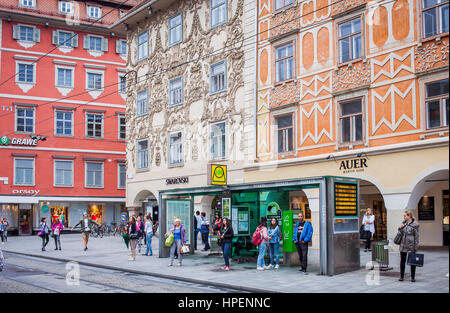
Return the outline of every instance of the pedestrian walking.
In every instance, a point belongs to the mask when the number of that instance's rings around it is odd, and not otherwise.
[[[259,245],[259,252],[257,260],[257,270],[263,270],[266,268],[264,258],[265,255],[268,242],[271,238],[268,236],[267,223],[267,218],[265,217],[261,217],[261,222],[257,229],[256,229],[254,234],[253,237],[255,237],[255,233],[259,234],[261,241]]]
[[[152,256],[152,252],[151,241],[154,233],[153,232],[153,222],[150,215],[148,215],[144,218],[146,219],[145,226],[146,246],[146,251],[145,255],[148,256]]]
[[[2,243],[3,244],[5,244],[7,241],[7,233],[9,228],[9,224],[6,218],[2,218],[1,220],[0,218],[0,235]]]
[[[222,226],[220,233],[221,233],[220,237],[222,244],[221,243],[223,254],[225,264],[223,268],[226,272],[230,270],[229,256],[231,251],[230,252],[232,245],[232,241],[234,234],[234,232],[229,219],[224,217],[223,221]]]
[[[313,232],[313,228],[310,222],[304,220],[304,216],[303,212],[299,212],[298,215],[298,221],[297,221],[294,229],[293,240],[296,246],[301,266],[299,270],[305,274],[307,274],[307,264],[308,244],[311,239]]]
[[[418,250],[419,244],[419,225],[414,218],[412,211],[408,210],[403,213],[403,218],[404,220],[398,229],[401,232],[402,236],[399,249],[401,258],[400,263],[400,277],[399,281],[403,281],[405,272],[406,263],[408,252],[414,253]],[[415,282],[416,266],[411,265],[411,282]]]
[[[206,214],[207,213],[203,212],[201,214],[201,228],[202,242],[204,243],[204,247],[203,251],[208,251],[210,248],[209,241],[208,236],[209,238],[209,222],[207,218],[206,219]]]
[[[46,218],[44,216],[42,219],[41,217],[41,222],[39,226],[40,230],[41,229],[39,233],[38,234],[42,239],[42,251],[45,251],[45,248],[49,241],[49,228],[46,222]]]
[[[137,222],[135,217],[131,216],[129,219],[128,227],[129,239],[130,253],[130,257],[127,261],[135,261],[136,259],[136,247],[139,236],[137,228]]]
[[[173,262],[175,255],[175,251],[178,251],[178,266],[182,266],[182,258],[181,247],[185,244],[186,240],[186,234],[184,226],[181,223],[180,219],[176,218],[178,219],[175,219],[173,228],[170,230],[173,234],[174,235],[174,239],[170,249],[170,262],[167,266],[173,266]]]
[[[98,225],[94,220],[88,218],[88,214],[87,213],[83,213],[83,219],[80,220],[76,225],[71,228],[71,232],[73,229],[79,225],[80,225],[83,240],[84,244],[84,251],[88,251],[87,243],[88,245],[89,236],[93,225],[99,226]]]
[[[364,215],[362,223],[364,227],[366,241],[365,246],[365,252],[370,251],[371,251],[371,241],[372,237],[375,232],[374,221],[375,221],[375,217],[372,212],[372,208],[367,208],[366,214]]]
[[[200,211],[197,210],[194,216],[194,250],[197,250],[197,245],[198,235],[201,231],[201,223],[202,221],[200,215]],[[202,244],[203,242],[203,236],[202,238]]]
[[[60,238],[61,232],[64,228],[63,224],[61,222],[58,218],[56,218],[52,226],[52,235],[54,239],[55,243],[55,250],[58,250],[58,244],[59,246],[59,250],[61,250],[61,243]]]
[[[270,263],[266,268],[266,269],[270,269],[274,267],[277,269],[279,268],[279,249],[280,235],[281,233],[278,225],[278,221],[277,218],[272,218],[271,221],[268,231],[268,235],[271,239],[269,241],[269,247]],[[275,266],[274,263],[274,258],[275,260]]]

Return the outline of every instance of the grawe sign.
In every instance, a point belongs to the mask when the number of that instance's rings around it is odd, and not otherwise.
[[[0,145],[15,145],[32,146],[36,146],[38,141],[37,139],[25,138],[21,138],[11,137],[13,138],[6,137],[5,135],[0,138]]]

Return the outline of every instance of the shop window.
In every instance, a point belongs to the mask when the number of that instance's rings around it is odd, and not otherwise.
[[[214,160],[222,159],[226,158],[226,121],[217,123],[211,125],[211,131],[210,135],[211,145],[211,159]]]
[[[67,206],[52,206],[50,207],[51,213],[51,223],[53,224],[57,218],[63,224],[65,228],[68,228],[69,222],[68,217],[69,219],[69,215],[68,213],[69,207]]]
[[[73,185],[73,161],[69,161],[55,160],[54,163],[54,184],[55,186],[72,187]]]
[[[340,63],[344,63],[361,58],[362,56],[362,42],[361,17],[357,17],[357,18],[338,24],[338,38],[339,60]]]
[[[86,116],[86,137],[97,138],[102,138],[103,134],[103,114],[87,113]]]
[[[177,44],[181,42],[182,42],[182,13],[179,13],[179,14],[169,19],[169,47]]]
[[[87,162],[85,163],[86,169],[86,187],[89,188],[103,188],[103,168],[104,164],[103,163],[93,162]]]
[[[137,94],[136,113],[137,116],[141,116],[142,115],[147,114],[148,110],[148,90],[146,89],[141,91],[140,90]]]
[[[211,28],[213,28],[222,24],[226,22],[227,18],[227,0],[211,0]]]
[[[293,3],[293,0],[274,0],[275,6],[275,10],[278,10],[289,5]]]
[[[426,97],[425,101],[426,111],[427,129],[437,128],[442,127],[447,127],[449,120],[449,80],[447,79],[442,80],[425,84],[425,90]]]
[[[138,36],[138,55],[137,53],[138,61],[148,57],[148,32],[146,31],[144,32]]]
[[[169,85],[169,107],[179,105],[183,103],[183,81],[182,77],[180,77],[170,80]]]
[[[34,108],[24,108],[16,107],[16,132],[30,133],[34,133],[34,114],[35,112]]]
[[[177,132],[169,135],[169,164],[171,165],[175,165],[182,164],[183,162],[182,136],[182,132]]]
[[[126,138],[126,119],[124,115],[118,115],[119,130],[119,134],[118,139],[121,140],[125,140]]]
[[[226,61],[222,61],[220,62],[215,64],[211,66],[210,72],[210,93],[213,94],[227,90],[226,89]]]
[[[93,220],[99,225],[104,223],[104,218],[103,214],[105,210],[105,209],[104,205],[100,204],[89,204],[88,209],[88,217]]]
[[[293,151],[294,145],[294,137],[293,114],[286,115],[275,117],[275,123],[277,128],[276,131],[277,139],[278,153],[288,152]]]
[[[144,139],[146,140],[142,140],[138,141],[137,148],[137,168],[140,169],[146,169],[149,167],[148,152],[148,139]]]
[[[35,164],[34,159],[16,159],[18,158],[14,159],[14,184],[17,185],[34,185],[34,166]]]
[[[276,82],[279,82],[291,79],[294,77],[294,53],[293,42],[285,45],[278,47],[275,52],[276,56],[275,66],[276,76]]]
[[[449,0],[422,0],[422,13],[423,35],[424,38],[431,37],[440,34],[449,32]]]
[[[340,138],[340,142],[341,144],[362,142],[363,138],[363,118],[362,103],[362,99],[357,99],[349,101],[339,103],[340,112],[339,110]]]

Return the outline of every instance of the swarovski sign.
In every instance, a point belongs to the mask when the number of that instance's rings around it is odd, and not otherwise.
[[[17,145],[32,146],[36,146],[37,144],[38,139],[26,138],[20,138],[12,137],[14,138],[9,138],[4,135],[0,139],[0,145]]]

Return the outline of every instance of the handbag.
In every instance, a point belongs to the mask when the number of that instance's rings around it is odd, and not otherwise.
[[[421,267],[423,267],[424,263],[424,254],[409,252],[408,251],[407,261],[407,265]]]
[[[172,232],[167,238],[165,242],[165,244],[168,248],[169,247],[173,244],[174,238],[174,236]]]
[[[189,247],[185,245],[182,245],[180,248],[180,254],[186,254],[190,252]]]
[[[365,230],[364,229],[364,224],[362,224],[360,228],[360,239],[367,239],[367,235]]]
[[[401,243],[403,237],[403,233],[400,229],[394,239],[394,243],[398,245]]]

